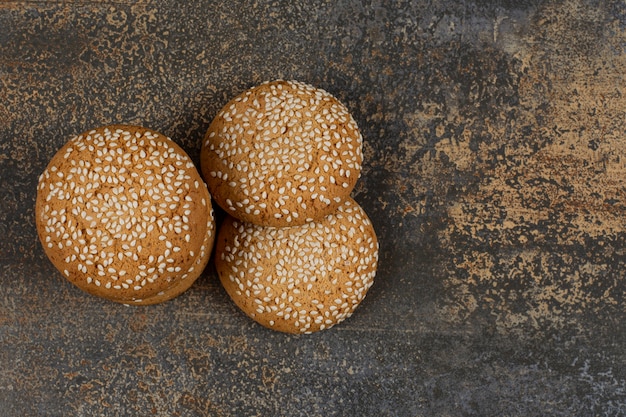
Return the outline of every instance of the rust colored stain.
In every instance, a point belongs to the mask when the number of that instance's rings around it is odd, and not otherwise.
[[[479,144],[477,153],[469,152],[465,131],[456,141],[444,141],[437,143],[436,150],[447,156],[460,171],[479,166],[475,158],[481,155],[503,155],[491,166],[481,166],[482,177],[476,190],[464,194],[448,208],[450,224],[439,237],[449,245],[453,261],[447,263],[448,275],[445,285],[450,291],[441,311],[451,320],[461,320],[481,310],[493,317],[502,331],[528,327],[542,329],[576,326],[583,315],[601,315],[624,309],[618,304],[626,289],[620,272],[624,262],[623,242],[626,232],[624,217],[626,206],[626,97],[623,90],[626,85],[626,37],[617,20],[597,15],[598,11],[580,7],[580,2],[571,1],[548,7],[537,12],[530,33],[516,40],[517,49],[519,106],[515,107],[515,118],[486,124],[493,141]]]

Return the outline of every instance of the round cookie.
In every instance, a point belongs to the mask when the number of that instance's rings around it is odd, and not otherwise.
[[[334,211],[350,194],[360,175],[363,158],[361,133],[346,107],[328,92],[300,82],[279,80],[265,83],[246,91],[227,103],[213,120],[204,139],[201,152],[202,173],[215,200],[227,213],[239,219],[259,225],[280,227],[298,225],[320,219]]]
[[[202,272],[209,259],[215,236],[215,225],[209,192],[190,158],[174,141],[152,130],[134,126],[114,125],[99,128],[73,137],[58,151],[40,177],[35,210],[37,231],[47,256],[58,270],[71,282],[88,293],[120,303],[140,305],[153,304],[169,300],[187,290]]]
[[[365,296],[372,283],[377,269],[378,253],[378,243],[372,224],[363,209],[349,197],[333,214],[328,215],[319,222],[310,222],[303,225],[283,228],[265,227],[241,221],[229,216],[220,229],[216,246],[215,262],[218,274],[225,289],[236,305],[250,317],[262,325],[279,331],[291,333],[310,333],[329,328],[350,316]]]

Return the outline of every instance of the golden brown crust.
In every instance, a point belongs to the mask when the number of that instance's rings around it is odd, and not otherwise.
[[[229,216],[220,229],[216,246],[215,264],[222,284],[233,301],[249,316],[262,325],[279,331],[291,333],[310,333],[330,327],[349,317],[365,296],[372,283],[377,269],[378,243],[372,224],[362,208],[349,197],[334,213],[317,222],[285,228],[263,227],[240,221]]]
[[[207,227],[210,227],[211,233],[206,233],[205,242],[193,266],[187,273],[185,277],[180,279],[178,282],[169,288],[145,299],[134,299],[132,305],[152,305],[167,301],[180,295],[192,286],[192,285],[201,274],[205,268],[209,260],[211,253],[215,236],[213,219]],[[115,300],[111,300],[127,304],[125,300]]]
[[[159,133],[137,126],[112,125],[89,131],[70,139],[56,154],[40,177],[36,205],[36,223],[39,237],[50,260],[69,281],[88,293],[122,303],[149,304],[171,298],[190,286],[204,267],[213,243],[215,229],[209,193],[194,165],[185,152],[175,143]]]
[[[202,173],[216,202],[232,216],[256,224],[277,227],[299,225],[309,221],[318,220],[331,213],[349,196],[361,173],[362,153],[362,137],[356,123],[344,105],[326,91],[295,81],[274,81],[262,84],[243,93],[229,102],[213,120],[204,139],[201,154]]]

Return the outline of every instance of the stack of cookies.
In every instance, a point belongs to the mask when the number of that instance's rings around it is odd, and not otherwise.
[[[310,333],[333,326],[351,315],[372,285],[377,266],[378,244],[372,224],[364,211],[350,196],[362,169],[362,135],[346,107],[326,91],[295,81],[273,81],[251,88],[228,103],[214,119],[201,146],[201,175],[187,154],[176,143],[158,132],[140,126],[112,125],[90,130],[71,138],[54,156],[39,179],[35,211],[37,231],[47,256],[58,270],[74,285],[93,295],[126,304],[145,305],[164,302],[186,291],[206,267],[216,237],[211,198],[228,213],[217,236],[215,264],[221,281],[228,294],[245,313],[264,326],[288,333]]]
[[[221,281],[230,297],[248,316],[266,327],[289,333],[310,333],[330,327],[349,317],[365,296],[373,281],[377,266],[378,244],[372,224],[365,211],[349,196],[360,175],[363,158],[362,138],[356,123],[344,105],[326,91],[299,82],[279,80],[265,83],[246,91],[227,103],[211,123],[202,145],[201,156],[202,173],[214,200],[228,214],[217,236],[215,263]]]

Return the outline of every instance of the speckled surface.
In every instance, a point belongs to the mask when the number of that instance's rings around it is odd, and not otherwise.
[[[5,416],[229,416],[252,415],[319,416],[367,415],[388,416],[626,416],[626,221],[626,161],[626,6],[623,1],[451,1],[447,0],[380,2],[259,2],[77,1],[0,2],[0,415]],[[90,297],[68,284],[46,259],[36,237],[33,213],[37,176],[70,135],[108,123],[140,123],[169,135],[198,162],[200,141],[213,116],[232,96],[262,81],[279,77],[298,79],[328,90],[346,104],[363,131],[365,158],[363,174],[353,194],[372,218],[381,245],[380,268],[374,285],[354,316],[335,328],[305,337],[274,333],[251,322],[234,307],[219,284],[212,262],[190,291],[170,302],[152,307],[126,307]]]

